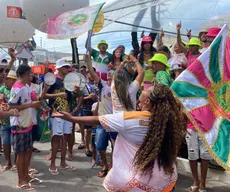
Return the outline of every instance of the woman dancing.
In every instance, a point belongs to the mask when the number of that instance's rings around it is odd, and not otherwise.
[[[103,185],[109,191],[119,191],[123,192],[130,191],[143,191],[166,192],[172,191],[177,179],[176,158],[183,136],[183,132],[186,128],[182,120],[183,116],[172,93],[168,87],[162,84],[158,84],[143,91],[140,97],[140,107],[141,111],[123,112],[103,116],[79,117],[73,117],[69,114],[64,112],[54,114],[57,116],[73,122],[80,123],[101,124],[107,132],[115,131],[119,133],[117,138],[113,156],[114,160],[112,168],[105,179]]]

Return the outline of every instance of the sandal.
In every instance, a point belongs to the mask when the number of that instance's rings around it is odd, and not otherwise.
[[[53,175],[59,175],[59,173],[57,169],[55,170],[51,170],[49,167],[49,172]]]
[[[2,166],[2,167],[1,171],[4,172],[12,169],[12,167],[13,166],[6,165]]]
[[[62,170],[66,170],[70,172],[75,172],[76,170],[76,168],[68,165],[65,167],[61,167],[58,169]]]
[[[108,173],[108,170],[102,170],[96,175],[101,178],[105,177]]]
[[[85,144],[84,143],[80,143],[82,144],[79,144],[78,149],[80,150],[85,148]]]
[[[33,148],[33,152],[36,153],[40,153],[41,151],[36,148]]]
[[[199,191],[199,187],[197,186],[192,186],[188,189],[189,191],[190,192],[198,192]]]
[[[41,173],[37,170],[32,168],[29,169],[29,174],[36,174],[34,175]]]
[[[67,161],[68,160],[69,161],[73,161],[74,159],[73,155],[71,154],[69,154],[68,157]]]
[[[10,170],[14,172],[18,171],[17,170],[17,166],[15,165],[14,164]]]
[[[32,184],[36,185],[44,183],[43,182],[43,181],[37,178],[34,178],[30,180],[29,183]]]
[[[91,157],[92,157],[92,152],[89,150],[85,152],[86,156]]]
[[[19,186],[17,184],[17,189],[26,190],[24,191],[29,191],[36,190],[30,185],[32,184],[26,184]]]

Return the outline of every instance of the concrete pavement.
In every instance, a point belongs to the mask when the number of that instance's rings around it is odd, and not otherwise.
[[[38,177],[45,182],[39,186],[35,187],[37,192],[61,192],[65,191],[70,192],[105,192],[105,190],[102,186],[103,179],[98,178],[96,175],[100,171],[100,167],[95,168],[91,170],[91,159],[85,156],[84,151],[77,150],[77,144],[74,148],[75,153],[74,156],[75,158],[73,162],[67,162],[71,165],[76,167],[77,171],[73,173],[68,172],[60,169],[60,175],[56,176],[52,176],[48,171],[49,165],[49,161],[44,159],[49,155],[50,143],[43,144],[37,143],[36,147],[43,151],[39,154],[33,154],[32,167],[37,169],[41,172]],[[8,172],[0,173],[0,192],[16,192],[21,190],[16,189],[17,178],[17,174],[10,171],[6,171]],[[191,174],[180,169],[180,173],[176,189],[177,192],[182,192],[187,191],[187,189],[192,183]],[[209,177],[207,185],[207,192],[230,192],[230,185],[222,183],[221,181],[217,181],[210,178]],[[61,162],[59,157],[57,160],[57,166]],[[0,162],[3,163],[3,154],[0,158]],[[60,156],[60,154],[57,155]]]

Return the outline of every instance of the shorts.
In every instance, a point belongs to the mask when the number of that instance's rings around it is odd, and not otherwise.
[[[50,120],[53,137],[55,135],[59,136],[63,136],[65,134],[72,134],[72,130],[73,126],[72,122],[67,121],[60,118],[51,118]]]
[[[116,139],[117,133],[113,132],[106,132],[104,128],[100,125],[98,125],[96,132],[95,138],[91,138],[93,139],[92,141],[93,145],[95,145],[96,150],[99,151],[106,151],[108,145],[108,141],[113,139],[114,140]]]
[[[39,141],[40,140],[38,132],[38,128],[37,125],[33,125],[32,130],[32,137],[33,143],[35,141]]]
[[[83,109],[82,112],[82,116],[93,116],[93,114],[91,110],[87,110]],[[90,125],[84,125],[84,128],[86,129],[90,129],[94,126]]]
[[[32,138],[32,131],[30,131],[26,133],[19,133],[13,134],[13,138],[12,142],[14,151],[16,153],[23,152],[27,152],[27,150],[32,148],[33,143]]]
[[[187,142],[188,150],[188,159],[191,160],[198,160],[200,158],[204,160],[211,160],[213,159],[206,148],[202,141],[201,137],[199,136],[197,131],[195,130],[187,129],[186,142]]]
[[[11,128],[10,126],[0,126],[0,130],[1,134],[0,135],[1,135],[2,145],[11,145],[12,141],[12,137]]]

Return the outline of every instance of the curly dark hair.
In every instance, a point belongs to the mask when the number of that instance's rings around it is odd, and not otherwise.
[[[174,170],[174,166],[183,138],[183,133],[186,129],[186,125],[184,122],[184,117],[181,109],[181,105],[178,104],[171,91],[168,87],[162,84],[158,84],[154,86],[149,98],[153,106],[151,111],[152,115],[150,121],[149,129],[146,134],[144,138],[143,142],[136,154],[134,160],[134,166],[137,171],[143,174],[150,174],[151,177],[153,167],[158,164],[159,168],[163,168],[166,174],[172,174]]]

